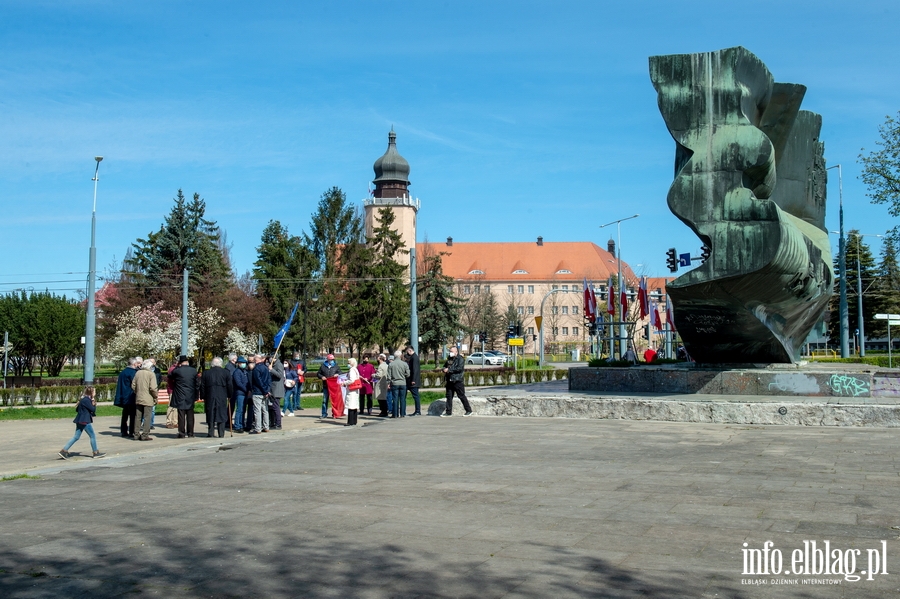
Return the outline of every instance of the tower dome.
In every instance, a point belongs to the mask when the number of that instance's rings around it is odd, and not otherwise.
[[[392,128],[388,136],[388,147],[385,153],[374,162],[373,169],[376,177],[374,181],[376,188],[376,197],[381,196],[377,192],[384,188],[406,192],[410,182],[408,178],[410,170],[409,163],[398,152],[396,146],[396,134]]]

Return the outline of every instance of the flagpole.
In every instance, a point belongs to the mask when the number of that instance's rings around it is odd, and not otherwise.
[[[621,256],[622,252],[620,228],[621,222],[636,218],[640,215],[635,213],[635,215],[617,220],[600,226],[599,229],[613,224],[617,224],[617,253],[616,251],[618,274],[619,296],[618,300],[619,306],[619,344],[620,358],[624,358],[624,355],[627,350],[626,343],[625,317],[624,310],[623,280],[622,275],[622,263]]]

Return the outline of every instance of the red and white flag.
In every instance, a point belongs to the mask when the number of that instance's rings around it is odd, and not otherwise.
[[[621,315],[623,321],[628,312],[627,293],[627,287],[620,282],[620,295]]]
[[[659,306],[656,302],[652,302],[650,311],[651,325],[657,330],[661,330],[663,328],[659,312]]]
[[[591,322],[595,322],[595,310],[592,304],[592,293],[585,277],[584,282],[584,289],[583,293],[584,299],[584,316]]]
[[[647,280],[646,276],[642,276],[640,280],[638,296],[640,304],[640,318],[643,319],[649,315],[649,299],[647,287]]]
[[[611,316],[615,316],[616,311],[615,306],[615,296],[613,284],[613,279],[614,278],[610,277],[608,282],[607,305],[607,311]]]
[[[592,322],[596,322],[597,319],[601,318],[597,300],[594,288],[592,281],[589,284],[593,317]]]
[[[670,330],[675,331],[674,316],[673,307],[671,302],[667,297],[666,302],[666,319]]]

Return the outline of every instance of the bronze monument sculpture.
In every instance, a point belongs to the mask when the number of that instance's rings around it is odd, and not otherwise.
[[[674,309],[674,323],[692,357],[700,363],[788,363],[798,361],[800,348],[826,308],[833,288],[832,256],[824,223],[826,177],[822,143],[818,141],[822,116],[799,108],[807,88],[799,84],[777,83],[762,61],[742,46],[713,52],[650,57],[650,72],[663,118],[676,143],[675,178],[668,194],[668,207],[708,247],[709,257],[702,265],[670,282],[666,288]]]

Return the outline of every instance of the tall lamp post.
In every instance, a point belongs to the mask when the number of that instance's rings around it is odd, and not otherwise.
[[[96,163],[94,181],[93,203],[91,229],[91,244],[89,254],[89,265],[85,344],[84,384],[93,384],[94,376],[95,341],[96,326],[95,305],[96,257],[95,235],[96,231],[96,209],[97,187],[99,179],[99,164],[103,160],[103,156],[95,156]]]
[[[544,359],[544,327],[543,312],[545,301],[553,294],[562,292],[563,293],[568,293],[568,289],[553,289],[545,295],[542,299],[540,306],[539,319],[540,317],[539,332],[539,344],[540,348],[539,359],[539,368],[542,368]]]
[[[849,321],[847,297],[846,276],[846,254],[844,230],[844,221],[842,195],[842,169],[840,163],[826,169],[826,171],[837,167],[839,174],[839,277],[840,281],[839,286],[840,293],[839,306],[841,358],[849,358]]]
[[[312,281],[307,281],[304,286],[303,301],[304,305],[303,326],[302,357],[304,364],[305,369],[306,360],[308,356],[307,351],[307,324],[309,316],[309,288]],[[313,291],[312,301],[314,302],[318,300],[317,294]]]
[[[861,277],[861,264],[860,260],[861,246],[861,238],[867,236],[882,238],[882,234],[862,234],[856,233],[857,241],[856,263],[857,267],[857,296],[859,341],[859,353],[860,357],[865,357],[865,337],[863,307],[863,293]]]
[[[621,256],[622,252],[620,226],[621,222],[639,217],[639,213],[632,216],[616,220],[598,227],[602,228],[616,223],[617,229],[617,255],[619,306],[619,344],[620,358],[624,358],[624,355],[627,351],[625,323],[623,286],[622,267],[622,263]]]

